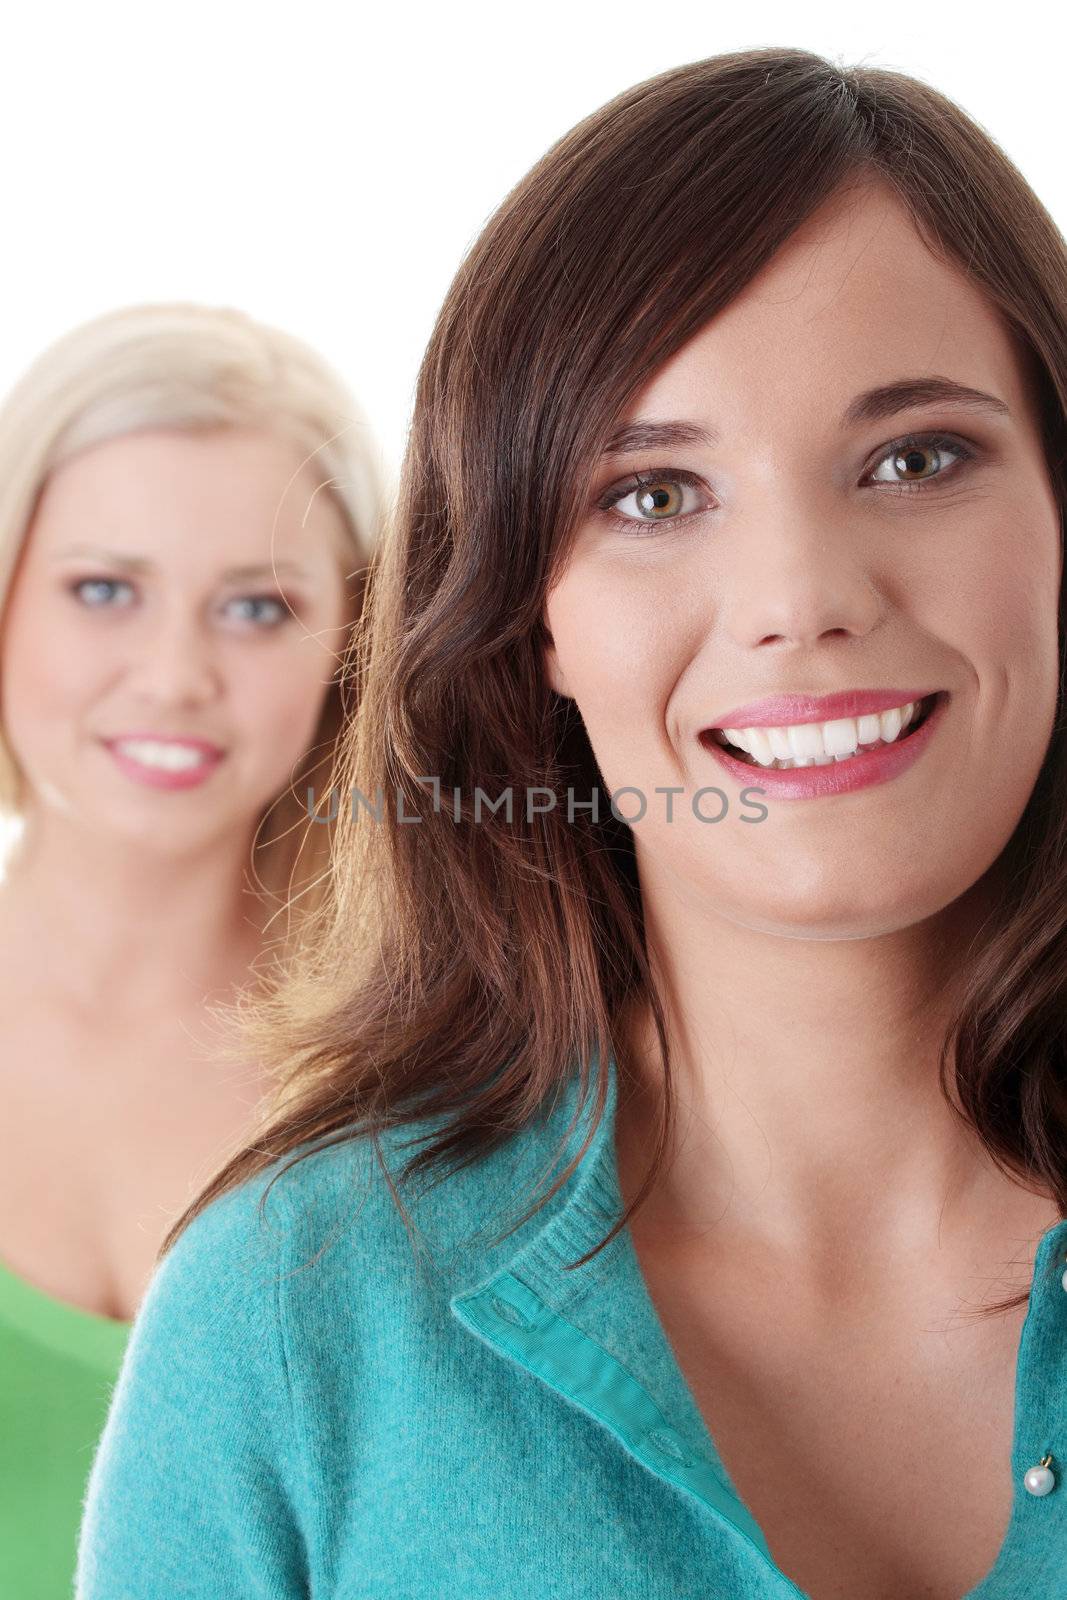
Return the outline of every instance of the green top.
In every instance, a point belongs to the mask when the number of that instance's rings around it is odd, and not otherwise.
[[[77,1535],[83,1496],[96,1442],[101,1432],[131,1326],[55,1299],[0,1264],[0,1595],[6,1600],[68,1600],[73,1590]]]

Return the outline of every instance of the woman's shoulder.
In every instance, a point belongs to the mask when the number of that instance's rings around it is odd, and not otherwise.
[[[405,1167],[446,1129],[442,1119],[420,1119],[387,1130],[377,1141],[358,1131],[324,1144],[307,1141],[215,1199],[186,1226],[157,1270],[145,1301],[154,1321],[171,1325],[192,1318],[199,1336],[233,1339],[237,1328],[260,1334],[268,1320],[283,1343],[291,1333],[295,1352],[309,1347],[300,1334],[356,1331],[360,1319],[406,1318],[428,1296],[440,1303],[490,1272],[565,1203],[565,1191],[511,1232],[542,1185],[567,1120],[558,1114],[513,1132],[465,1163],[447,1159],[406,1176]],[[328,1347],[329,1339],[315,1339],[316,1348]]]
[[[317,1252],[332,1239],[346,1238],[349,1248],[372,1232],[378,1235],[388,1222],[381,1203],[380,1180],[370,1139],[348,1135],[343,1141],[324,1147],[308,1144],[298,1146],[215,1197],[187,1223],[157,1267],[149,1289],[153,1295],[191,1281],[214,1296],[247,1302],[300,1266],[310,1247]]]
[[[215,1198],[184,1227],[155,1270],[135,1320],[89,1482],[79,1552],[78,1596],[172,1594],[302,1594],[303,1529],[314,1521],[314,1507],[307,1504],[307,1441],[301,1401],[329,1347],[291,1338],[293,1285],[309,1282],[299,1271],[309,1232],[343,1215],[369,1166],[366,1152],[357,1143],[297,1160],[283,1158]],[[154,1571],[146,1576],[144,1560],[151,1528]],[[194,1548],[189,1529],[199,1530]]]
[[[354,1132],[325,1145],[309,1140],[214,1198],[186,1225],[160,1263],[150,1285],[151,1296],[174,1298],[183,1284],[191,1287],[190,1309],[208,1296],[217,1307],[220,1300],[239,1300],[245,1310],[257,1299],[266,1304],[308,1295],[317,1284],[334,1286],[339,1273],[360,1277],[371,1266],[378,1281],[393,1263],[426,1245],[432,1255],[449,1254],[467,1242],[468,1229],[484,1220],[485,1211],[507,1186],[498,1170],[504,1154],[499,1151],[457,1173],[438,1169],[404,1180],[403,1168],[435,1128],[430,1122],[415,1122],[384,1133],[376,1145],[367,1134]]]
[[[544,1157],[556,1148],[558,1129],[538,1123],[519,1130],[465,1164],[430,1165],[407,1182],[403,1171],[441,1128],[422,1121],[391,1130],[377,1143],[364,1136],[299,1147],[215,1198],[182,1230],[154,1273],[135,1322],[93,1467],[80,1546],[78,1596],[85,1600],[114,1595],[307,1593],[308,1540],[319,1526],[324,1488],[338,1461],[362,1461],[376,1437],[386,1455],[414,1394],[439,1391],[443,1373],[459,1377],[466,1369],[449,1303],[482,1282],[563,1202],[562,1190],[540,1214],[508,1234],[508,1227],[546,1178]],[[146,1577],[144,1554],[151,1537],[153,1571]]]

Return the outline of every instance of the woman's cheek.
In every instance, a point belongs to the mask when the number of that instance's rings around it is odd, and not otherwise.
[[[305,750],[314,733],[328,689],[329,662],[316,663],[311,671],[304,661],[297,666],[289,659],[278,672],[257,675],[246,686],[242,701],[244,709],[240,721],[250,730],[259,730],[262,747],[269,758],[277,762],[290,761]]]
[[[3,700],[6,713],[16,722],[29,707],[35,722],[76,715],[79,708],[92,702],[95,686],[108,682],[110,653],[105,640],[86,640],[78,627],[57,627],[45,607],[37,607],[32,611],[10,612],[0,667],[3,679]]]

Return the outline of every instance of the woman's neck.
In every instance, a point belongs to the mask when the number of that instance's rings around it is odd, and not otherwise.
[[[50,812],[30,816],[0,879],[0,943],[10,984],[15,972],[33,993],[49,992],[57,1002],[95,1017],[129,1018],[201,1004],[209,996],[224,998],[249,975],[249,966],[263,946],[264,903],[246,886],[251,838],[220,837],[194,852],[168,848],[166,838],[139,840],[89,830]]]
[[[665,1010],[678,1115],[671,1160],[644,1210],[643,1227],[673,1238],[714,1232],[761,1243],[772,1253],[842,1273],[869,1261],[874,1240],[885,1259],[914,1260],[916,1252],[938,1252],[946,1235],[1001,1212],[1011,1188],[973,1131],[946,1101],[938,1081],[939,1053],[959,990],[967,947],[988,907],[980,894],[906,930],[864,939],[802,939],[764,933],[693,913],[693,907],[656,894],[645,898],[647,938]],[[624,1017],[621,1032],[633,1090],[620,1089],[620,1168],[640,1179],[648,1164],[662,1091],[660,1053],[649,1007],[641,1002]],[[1019,1213],[1036,1214],[1044,1203],[1020,1190]]]

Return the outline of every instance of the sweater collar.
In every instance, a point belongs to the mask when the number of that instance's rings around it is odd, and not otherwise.
[[[802,1594],[775,1565],[764,1536],[730,1478],[670,1346],[643,1279],[628,1227],[582,1266],[573,1265],[602,1241],[622,1213],[614,1140],[618,1088],[616,1063],[609,1057],[604,1111],[579,1165],[546,1209],[515,1233],[519,1240],[486,1277],[487,1257],[480,1257],[480,1273],[449,1299],[452,1316],[485,1345],[546,1384],[608,1430],[639,1463],[704,1504],[722,1526],[730,1528],[759,1562],[771,1594],[784,1597]],[[1024,1473],[1047,1450],[1056,1457],[1058,1470],[1067,1474],[1067,1443],[1059,1380],[1067,1350],[1067,1218],[1044,1233],[1036,1253],[1028,1313],[1019,1348],[1015,1426],[1011,1464],[1017,1486],[1013,1514],[994,1572],[1007,1572],[1029,1539],[1066,1534],[1067,1498],[1050,1509],[1021,1488]],[[575,1073],[528,1150],[553,1155],[578,1108],[581,1081]],[[579,1150],[595,1120],[596,1057],[587,1080],[592,1087],[564,1144],[561,1172]]]

